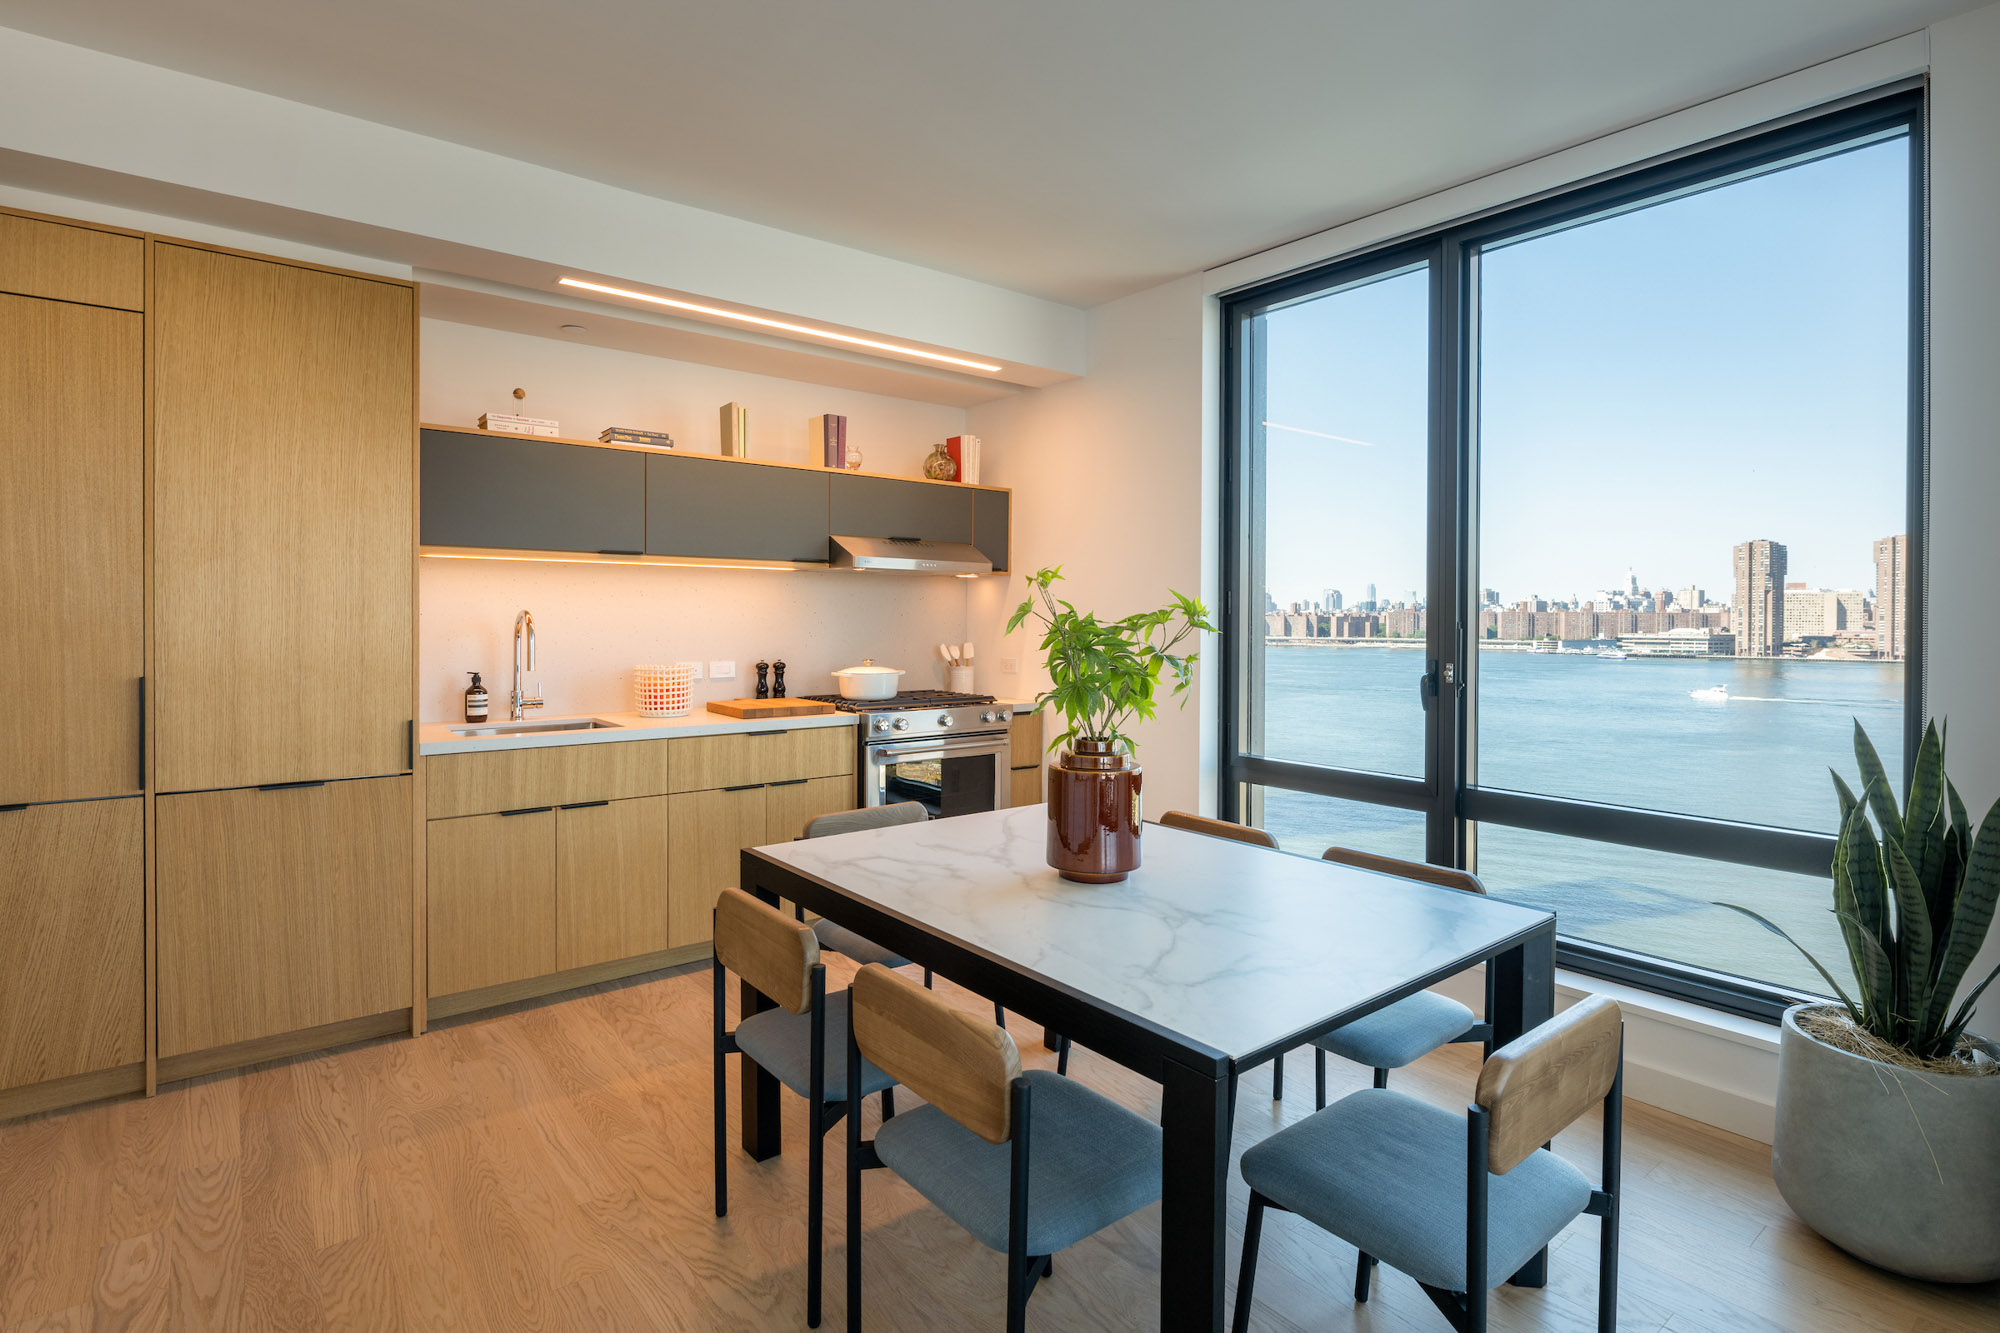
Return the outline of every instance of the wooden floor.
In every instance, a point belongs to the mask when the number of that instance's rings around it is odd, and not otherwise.
[[[732,1150],[732,1216],[718,1223],[710,1199],[708,981],[704,970],[624,982],[395,1040],[170,1087],[154,1100],[129,1100],[0,1126],[0,1329],[587,1330],[803,1328],[805,1155],[799,1102],[787,1099],[785,1156],[760,1166]],[[1791,1217],[1774,1192],[1763,1146],[1635,1104],[1626,1115],[1623,1329],[1968,1332],[2000,1329],[2000,1288],[1933,1288],[1889,1278],[1834,1251]],[[998,1328],[1003,1310],[1003,1264],[883,1171],[867,1180],[866,1300],[871,1329]],[[1294,1330],[1447,1330],[1412,1281],[1384,1270],[1368,1306],[1350,1303],[1352,1249],[1292,1217],[1268,1221],[1253,1328]],[[1157,1204],[1064,1255],[1029,1307],[1035,1329],[1149,1329],[1157,1326]],[[1595,1220],[1583,1219],[1557,1240],[1548,1289],[1498,1293],[1496,1329],[1584,1330],[1594,1326]],[[1290,1097],[1274,1110],[1265,1073],[1244,1082],[1237,1132],[1239,1149],[1311,1109],[1310,1060],[1293,1056]],[[1474,1074],[1470,1051],[1442,1053],[1397,1076],[1398,1087],[1461,1107]],[[845,1327],[839,1151],[829,1167],[827,1328]],[[1072,1075],[1157,1117],[1154,1086],[1079,1050]],[[1587,1125],[1557,1145],[1595,1177],[1596,1128]],[[1050,1059],[1021,1023],[1016,1029],[1031,1064]],[[1361,1073],[1334,1061],[1340,1091],[1362,1085]],[[1244,1190],[1235,1181],[1232,1230],[1241,1225]]]

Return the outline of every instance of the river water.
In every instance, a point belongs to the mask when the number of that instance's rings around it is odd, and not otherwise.
[[[1900,781],[1904,672],[1902,664],[1765,659],[1618,660],[1487,648],[1479,659],[1476,765],[1479,785],[1825,832],[1834,832],[1839,812],[1828,770],[1836,767],[1858,791],[1852,737],[1857,718],[1866,728],[1890,773]],[[1492,893],[1557,911],[1563,933],[1822,993],[1826,985],[1790,946],[1712,900],[1739,902],[1783,924],[1846,984],[1845,954],[1830,912],[1830,880],[1490,826],[1476,831],[1476,869]],[[1421,776],[1422,717],[1417,688],[1423,657],[1415,648],[1266,647],[1264,753],[1271,758]],[[1413,812],[1274,790],[1265,792],[1263,824],[1290,849],[1315,853],[1333,842],[1421,860],[1423,817]]]

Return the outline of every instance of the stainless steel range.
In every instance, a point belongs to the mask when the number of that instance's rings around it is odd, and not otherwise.
[[[885,700],[861,701],[834,695],[803,696],[862,716],[856,728],[858,802],[863,808],[913,800],[922,803],[934,818],[995,810],[1008,806],[1010,709],[989,696],[928,690],[903,692]]]

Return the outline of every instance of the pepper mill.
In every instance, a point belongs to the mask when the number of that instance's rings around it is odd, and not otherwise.
[[[757,675],[757,682],[755,693],[756,699],[766,699],[771,697],[771,688],[767,677],[770,667],[770,663],[766,661],[760,661],[755,664]]]
[[[786,665],[784,661],[780,660],[774,663],[774,680],[771,697],[778,698],[786,698],[786,688],[784,676]]]

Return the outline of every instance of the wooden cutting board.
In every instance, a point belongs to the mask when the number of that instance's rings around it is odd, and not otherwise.
[[[764,719],[832,714],[837,711],[833,704],[809,699],[786,698],[768,699],[742,698],[709,701],[706,706],[708,711],[736,718]]]

